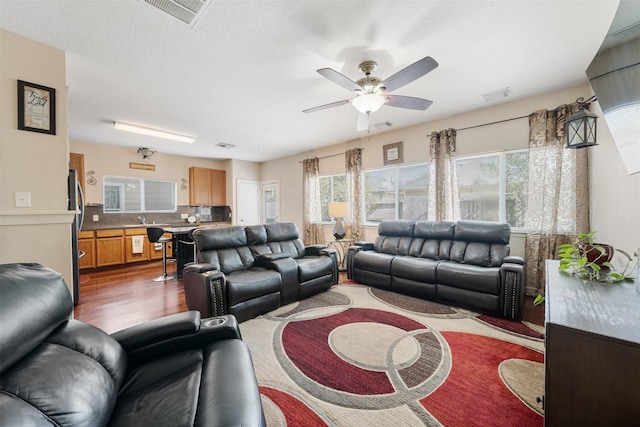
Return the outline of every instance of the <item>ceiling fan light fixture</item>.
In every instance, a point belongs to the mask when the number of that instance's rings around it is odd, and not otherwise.
[[[365,114],[369,114],[374,112],[381,108],[384,103],[386,102],[386,98],[380,94],[376,93],[368,93],[358,96],[352,100],[353,106],[360,112]]]

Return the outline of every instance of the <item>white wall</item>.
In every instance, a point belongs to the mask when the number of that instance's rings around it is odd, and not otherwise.
[[[277,179],[284,183],[282,194],[282,221],[290,221],[302,226],[302,167],[300,163],[303,159],[341,153],[337,155],[320,160],[320,175],[344,173],[344,150],[356,147],[363,147],[363,169],[383,167],[383,145],[403,141],[405,164],[428,161],[429,133],[449,128],[459,129],[528,115],[539,109],[553,109],[560,105],[573,102],[580,96],[587,98],[592,94],[590,86],[585,84],[579,86],[523,100],[500,104],[495,106],[406,128],[364,137],[359,140],[264,163],[262,167],[262,180]],[[591,148],[591,221],[593,230],[598,230],[599,240],[624,249],[632,250],[640,245],[640,174],[631,176],[624,173],[621,161],[604,119],[600,119],[598,130],[599,146]],[[525,118],[459,131],[457,137],[457,152],[460,156],[523,148],[528,146],[528,120]],[[514,233],[511,243],[513,254],[520,255],[524,253],[524,237]],[[365,231],[365,238],[371,240],[376,234],[375,227],[368,227]],[[326,239],[331,240],[330,227],[325,227]],[[602,117],[601,112],[595,111]]]
[[[5,31],[0,29],[0,121],[1,125],[0,154],[0,263],[21,262],[38,262],[61,273],[70,287],[72,283],[71,242],[71,223],[74,215],[67,210],[68,149],[65,62],[64,52]],[[56,89],[56,135],[42,134],[17,129],[17,79]],[[15,207],[15,192],[29,192],[31,197],[31,207]]]

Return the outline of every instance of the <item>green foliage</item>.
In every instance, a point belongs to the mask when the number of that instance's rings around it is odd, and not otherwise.
[[[557,270],[573,275],[579,276],[587,280],[611,283],[615,283],[634,280],[630,274],[638,263],[638,253],[634,253],[633,257],[626,252],[618,249],[615,250],[626,258],[626,265],[622,271],[618,271],[612,263],[608,262],[598,262],[607,255],[606,249],[600,245],[594,244],[595,230],[588,233],[582,233],[578,234],[575,241],[571,244],[563,244],[559,246],[559,250],[560,264]]]

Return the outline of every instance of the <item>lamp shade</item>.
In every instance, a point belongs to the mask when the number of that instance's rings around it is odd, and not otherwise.
[[[352,103],[355,108],[362,113],[369,114],[378,110],[386,101],[386,100],[381,94],[377,93],[366,93],[359,96],[352,100]]]
[[[337,218],[343,218],[347,216],[348,212],[348,207],[347,203],[341,202],[332,202],[328,204],[328,213],[330,217]]]

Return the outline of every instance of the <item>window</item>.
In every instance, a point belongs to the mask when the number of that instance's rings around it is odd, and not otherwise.
[[[331,202],[346,202],[346,174],[336,175],[320,177],[320,189],[322,213],[322,222],[333,222],[332,218],[328,214],[328,204]]]
[[[373,170],[364,172],[364,222],[376,223],[386,219],[401,219],[424,220],[427,216],[429,171],[427,163],[406,166]]]
[[[528,176],[528,150],[516,150],[503,153],[464,157],[457,160],[458,179],[460,199],[461,219],[508,222],[513,228],[524,228],[526,215]],[[429,163],[421,163],[407,166],[391,167],[364,171],[363,185],[364,190],[363,223],[375,224],[385,219],[427,220],[428,207]],[[345,174],[320,177],[322,212],[322,221],[327,222],[333,221],[328,215],[328,203],[345,201]]]
[[[177,212],[177,183],[174,181],[162,180],[151,180],[139,178],[120,177],[112,176],[105,176],[104,183],[104,213],[171,212]]]
[[[508,222],[513,228],[523,228],[525,224],[528,177],[528,152],[524,151],[514,151],[497,154],[463,158],[457,161],[457,165],[460,199],[461,219],[495,221]]]

